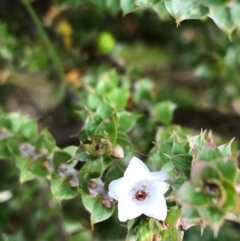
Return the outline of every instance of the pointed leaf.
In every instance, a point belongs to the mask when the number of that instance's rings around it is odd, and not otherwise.
[[[208,9],[210,9],[209,17],[212,18],[212,19],[218,27],[222,30],[230,37],[235,28],[234,21],[233,23],[232,16],[230,10],[230,8],[219,6],[212,6]]]
[[[154,106],[153,111],[153,117],[158,121],[166,125],[170,124],[173,118],[173,113],[176,108],[176,104],[170,101],[163,101]]]
[[[40,157],[35,160],[31,162],[30,162],[29,166],[29,170],[34,174],[40,176],[44,176],[48,175],[48,170],[49,164],[46,156],[42,156]]]
[[[55,151],[53,157],[53,166],[55,171],[57,172],[60,165],[62,164],[66,164],[68,160],[69,161],[71,158],[71,157],[68,153],[61,151]]]
[[[91,223],[92,229],[95,223],[101,222],[107,219],[112,215],[114,211],[114,207],[113,205],[109,208],[104,205],[100,196],[98,196],[95,201],[92,212],[91,217]]]
[[[59,200],[67,199],[71,199],[75,197],[78,193],[78,187],[72,187],[70,183],[71,178],[72,177],[68,176],[62,180],[59,179],[56,174],[53,174],[51,181],[51,186],[52,192],[55,198],[56,198]]]
[[[106,119],[102,121],[100,125],[96,128],[95,133],[96,134],[105,136],[109,139],[113,146],[115,144],[117,136],[117,124],[115,115],[113,115],[108,119]]]
[[[135,11],[137,9],[135,5],[135,0],[120,0],[121,2],[121,7],[124,14],[125,14]]]
[[[78,175],[80,186],[83,190],[84,192],[89,193],[88,186],[88,181],[93,178],[96,178],[101,176],[103,171],[103,162],[102,158],[100,158],[94,161],[90,161],[84,164],[82,168],[80,170]]]
[[[125,111],[123,111],[118,115],[119,121],[119,131],[127,133],[128,132],[133,128],[137,121],[140,117],[140,115],[133,113]]]

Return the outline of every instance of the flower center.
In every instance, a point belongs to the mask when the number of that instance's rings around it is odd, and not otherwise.
[[[135,194],[135,199],[139,201],[141,201],[145,200],[148,195],[148,193],[144,190],[138,190]]]

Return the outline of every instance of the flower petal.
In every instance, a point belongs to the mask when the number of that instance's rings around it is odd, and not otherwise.
[[[151,178],[151,174],[149,170],[145,164],[139,159],[137,157],[133,157],[130,161],[130,162],[124,174],[124,179],[129,185],[133,183],[133,184],[141,180],[150,180]]]
[[[160,171],[156,172],[151,172],[152,178],[152,180],[156,181],[154,180],[161,181],[166,181],[164,180],[168,179],[169,175],[165,172],[163,171]]]
[[[120,196],[123,194],[124,190],[123,178],[119,178],[119,179],[112,181],[109,185],[109,190],[108,195],[116,200],[119,200]]]
[[[167,214],[167,207],[165,198],[162,194],[162,196],[154,196],[150,198],[149,199],[147,203],[146,207],[143,213],[147,216],[155,218],[159,220],[165,221]]]
[[[166,193],[169,187],[169,184],[165,182],[161,181],[153,181],[150,186],[150,192],[154,194],[155,197],[156,195],[156,199],[158,195],[162,195]]]
[[[136,204],[129,195],[124,195],[126,196],[121,196],[119,200],[118,207],[118,216],[120,221],[124,222],[130,219],[136,218],[137,217],[141,215],[146,208],[145,205],[140,204]]]

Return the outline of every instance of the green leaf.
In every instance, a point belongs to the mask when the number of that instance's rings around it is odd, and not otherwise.
[[[200,5],[194,1],[188,1],[176,0],[172,0],[170,1],[165,1],[165,4],[166,8],[171,15],[175,18],[177,23],[179,23],[184,20],[189,19],[200,19],[206,17],[207,17],[208,12],[208,8]]]
[[[49,131],[45,130],[43,130],[39,135],[39,136],[36,142],[35,147],[37,152],[41,151],[43,149],[49,150],[47,151],[50,152],[56,147],[56,143],[54,138],[53,137],[50,133]]]
[[[222,153],[216,148],[212,149],[208,148],[203,148],[197,155],[197,159],[201,161],[205,161],[209,162],[213,161],[218,158],[221,158],[222,157]]]
[[[89,213],[92,213],[93,209],[96,199],[97,198],[94,198],[88,194],[82,191],[81,193],[82,199],[83,204],[86,209]]]
[[[145,78],[137,81],[135,85],[135,91],[133,96],[135,104],[140,104],[144,101],[152,103],[154,99],[153,90],[155,87],[153,83],[150,79]]]
[[[137,148],[135,147],[130,138],[127,134],[120,132],[118,132],[117,139],[116,143],[120,145],[123,149],[124,151],[124,155],[125,157],[131,155],[132,157],[132,153],[134,153],[138,152]]]
[[[121,2],[121,7],[124,14],[125,14],[135,11],[137,9],[135,5],[135,0],[120,0]]]
[[[84,128],[88,137],[94,135],[97,128],[102,122],[103,120],[100,116],[89,110],[87,110],[89,113],[88,119],[86,120]],[[83,139],[82,141],[84,141]]]
[[[157,14],[161,20],[167,20],[165,19],[169,18],[169,14],[165,6],[164,1],[159,2],[161,3],[156,4],[152,7],[153,9]]]
[[[192,157],[191,155],[181,154],[179,155],[177,155],[171,156],[171,160],[175,168],[179,171],[185,171],[190,170],[192,161]]]
[[[229,155],[230,157],[231,153],[232,155],[231,148],[233,140],[231,140],[231,141],[225,144],[218,146],[218,148],[223,155]]]
[[[240,13],[239,15],[240,11],[240,2],[232,2],[232,5],[230,9],[231,15],[234,23],[237,28],[240,29]]]
[[[102,102],[103,104],[103,99],[101,95],[98,94],[100,93],[95,93],[96,92],[92,93],[89,93],[87,97],[87,104],[86,104],[88,108],[92,110],[96,110],[99,106]]]
[[[176,108],[176,104],[175,104],[170,101],[163,101],[157,104],[157,105],[153,107],[153,117],[157,120],[166,125],[170,124],[173,118],[173,113]]]
[[[155,4],[160,2],[162,0],[135,0],[135,4],[138,6],[143,7],[151,7]]]
[[[223,5],[228,3],[229,2],[231,1],[229,0],[197,0],[198,3],[204,5],[208,6],[217,5]]]
[[[53,157],[53,165],[55,172],[57,172],[60,165],[62,164],[66,164],[68,160],[69,161],[71,159],[71,155],[68,154],[68,153],[61,151],[55,151]]]
[[[172,155],[187,154],[189,153],[189,146],[187,142],[188,141],[183,140],[185,141],[181,140],[178,140],[178,138],[174,138],[176,139],[173,141],[172,151]]]
[[[13,155],[9,149],[7,143],[8,140],[0,140],[0,159],[7,159],[12,158]]]
[[[128,132],[133,128],[137,121],[140,117],[140,115],[133,113],[125,111],[123,111],[118,115],[119,121],[119,131],[124,132]]]
[[[226,212],[222,210],[217,207],[213,206],[209,206],[211,207],[205,207],[199,208],[199,212],[204,219],[205,220],[206,220],[208,224],[213,230],[217,231],[223,222],[226,214]]]
[[[149,228],[150,232],[154,234],[158,234],[161,230],[163,227],[160,222],[153,218],[150,218],[149,221]]]
[[[111,12],[115,14],[120,10],[120,0],[113,1],[111,0],[106,0],[106,6],[110,11]]]
[[[225,158],[220,158],[214,162],[214,164],[218,170],[222,173],[222,176],[232,182],[234,182],[236,180],[237,170],[237,161],[236,161],[230,157],[223,157]]]
[[[116,71],[115,70],[111,70],[111,71],[103,73],[100,77],[99,81],[98,81],[96,89],[97,89],[97,93],[101,95],[104,95],[116,89],[119,79],[119,78]]]
[[[37,121],[35,120],[27,120],[26,122],[22,124],[20,130],[18,131],[22,134],[21,135],[28,139],[28,140],[32,142],[31,143],[35,141],[38,135],[36,134],[38,134],[38,130]]]
[[[124,172],[122,168],[117,164],[116,163],[112,165],[111,165],[106,174],[105,181],[105,186],[107,187],[110,182],[119,178],[123,177]]]
[[[90,179],[100,177],[102,174],[104,165],[103,164],[103,160],[104,159],[100,158],[94,161],[90,161],[84,164],[82,168],[80,170],[78,175],[79,179],[80,186],[83,190],[84,192],[88,193],[88,182]]]
[[[105,103],[100,104],[97,109],[96,112],[96,114],[100,116],[103,119],[109,118],[113,113],[114,111],[113,107],[109,104],[104,102]]]
[[[108,99],[112,106],[112,107],[118,111],[120,111],[124,110],[128,100],[129,94],[129,93],[128,89],[121,89],[115,88],[110,92],[106,94],[107,99]]]
[[[207,204],[211,203],[211,198],[203,193],[196,190],[193,186],[189,181],[187,181],[182,185],[178,191],[178,197],[181,202],[195,206],[203,206]]]
[[[8,129],[12,131],[12,132],[17,133],[20,129],[21,126],[23,122],[28,120],[28,118],[18,113],[11,113],[5,116],[7,117],[4,122],[6,123],[5,124],[6,128],[10,128]]]
[[[167,217],[165,221],[167,226],[169,227],[170,225],[171,227],[175,226],[175,225],[179,219],[181,214],[181,208],[177,207],[179,206],[174,206],[173,208],[172,206],[168,212],[168,213]]]
[[[34,174],[40,176],[44,176],[48,175],[48,171],[47,167],[49,167],[49,163],[46,156],[42,156],[33,161],[29,163],[29,170]]]
[[[226,200],[223,206],[221,207],[224,209],[237,210],[238,206],[237,195],[236,191],[233,185],[233,184],[230,183],[226,181],[223,181],[222,183],[224,188],[226,192]]]
[[[95,132],[95,134],[106,136],[110,141],[113,145],[115,144],[117,136],[117,124],[115,115],[113,115],[108,119],[104,119],[96,129]]]
[[[230,10],[230,8],[219,6],[212,6],[208,9],[210,9],[209,17],[212,18],[212,19],[218,27],[222,30],[230,37],[235,28],[234,21],[233,23],[232,16]]]
[[[169,237],[169,241],[182,241],[183,237],[184,232],[183,234],[183,232],[178,230],[174,227],[172,228],[168,228],[167,230]]]
[[[77,150],[76,154],[75,155],[75,156],[78,160],[82,162],[93,161],[97,159],[99,157],[96,157],[87,153],[83,146],[80,146]]]
[[[107,207],[103,204],[101,196],[98,196],[95,201],[91,216],[91,225],[93,229],[94,224],[98,223],[99,222],[103,221],[107,219],[112,215],[114,211],[114,207],[113,205],[109,208]]]
[[[62,180],[58,178],[56,174],[53,174],[51,181],[51,186],[52,192],[55,198],[59,200],[67,199],[71,199],[75,197],[78,193],[78,187],[72,187],[70,183],[71,178],[72,177],[68,176]]]

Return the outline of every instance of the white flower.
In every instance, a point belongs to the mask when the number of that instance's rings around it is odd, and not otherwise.
[[[125,222],[126,220],[135,218],[143,214],[147,216],[155,218],[159,220],[165,220],[167,213],[167,207],[165,198],[164,193],[168,190],[169,184],[163,181],[168,178],[168,174],[162,171],[156,172],[150,172],[146,166],[141,160],[134,156],[131,160],[129,165],[125,172],[123,177],[118,179],[111,182],[109,186],[109,196],[118,201],[118,216],[120,221]]]

